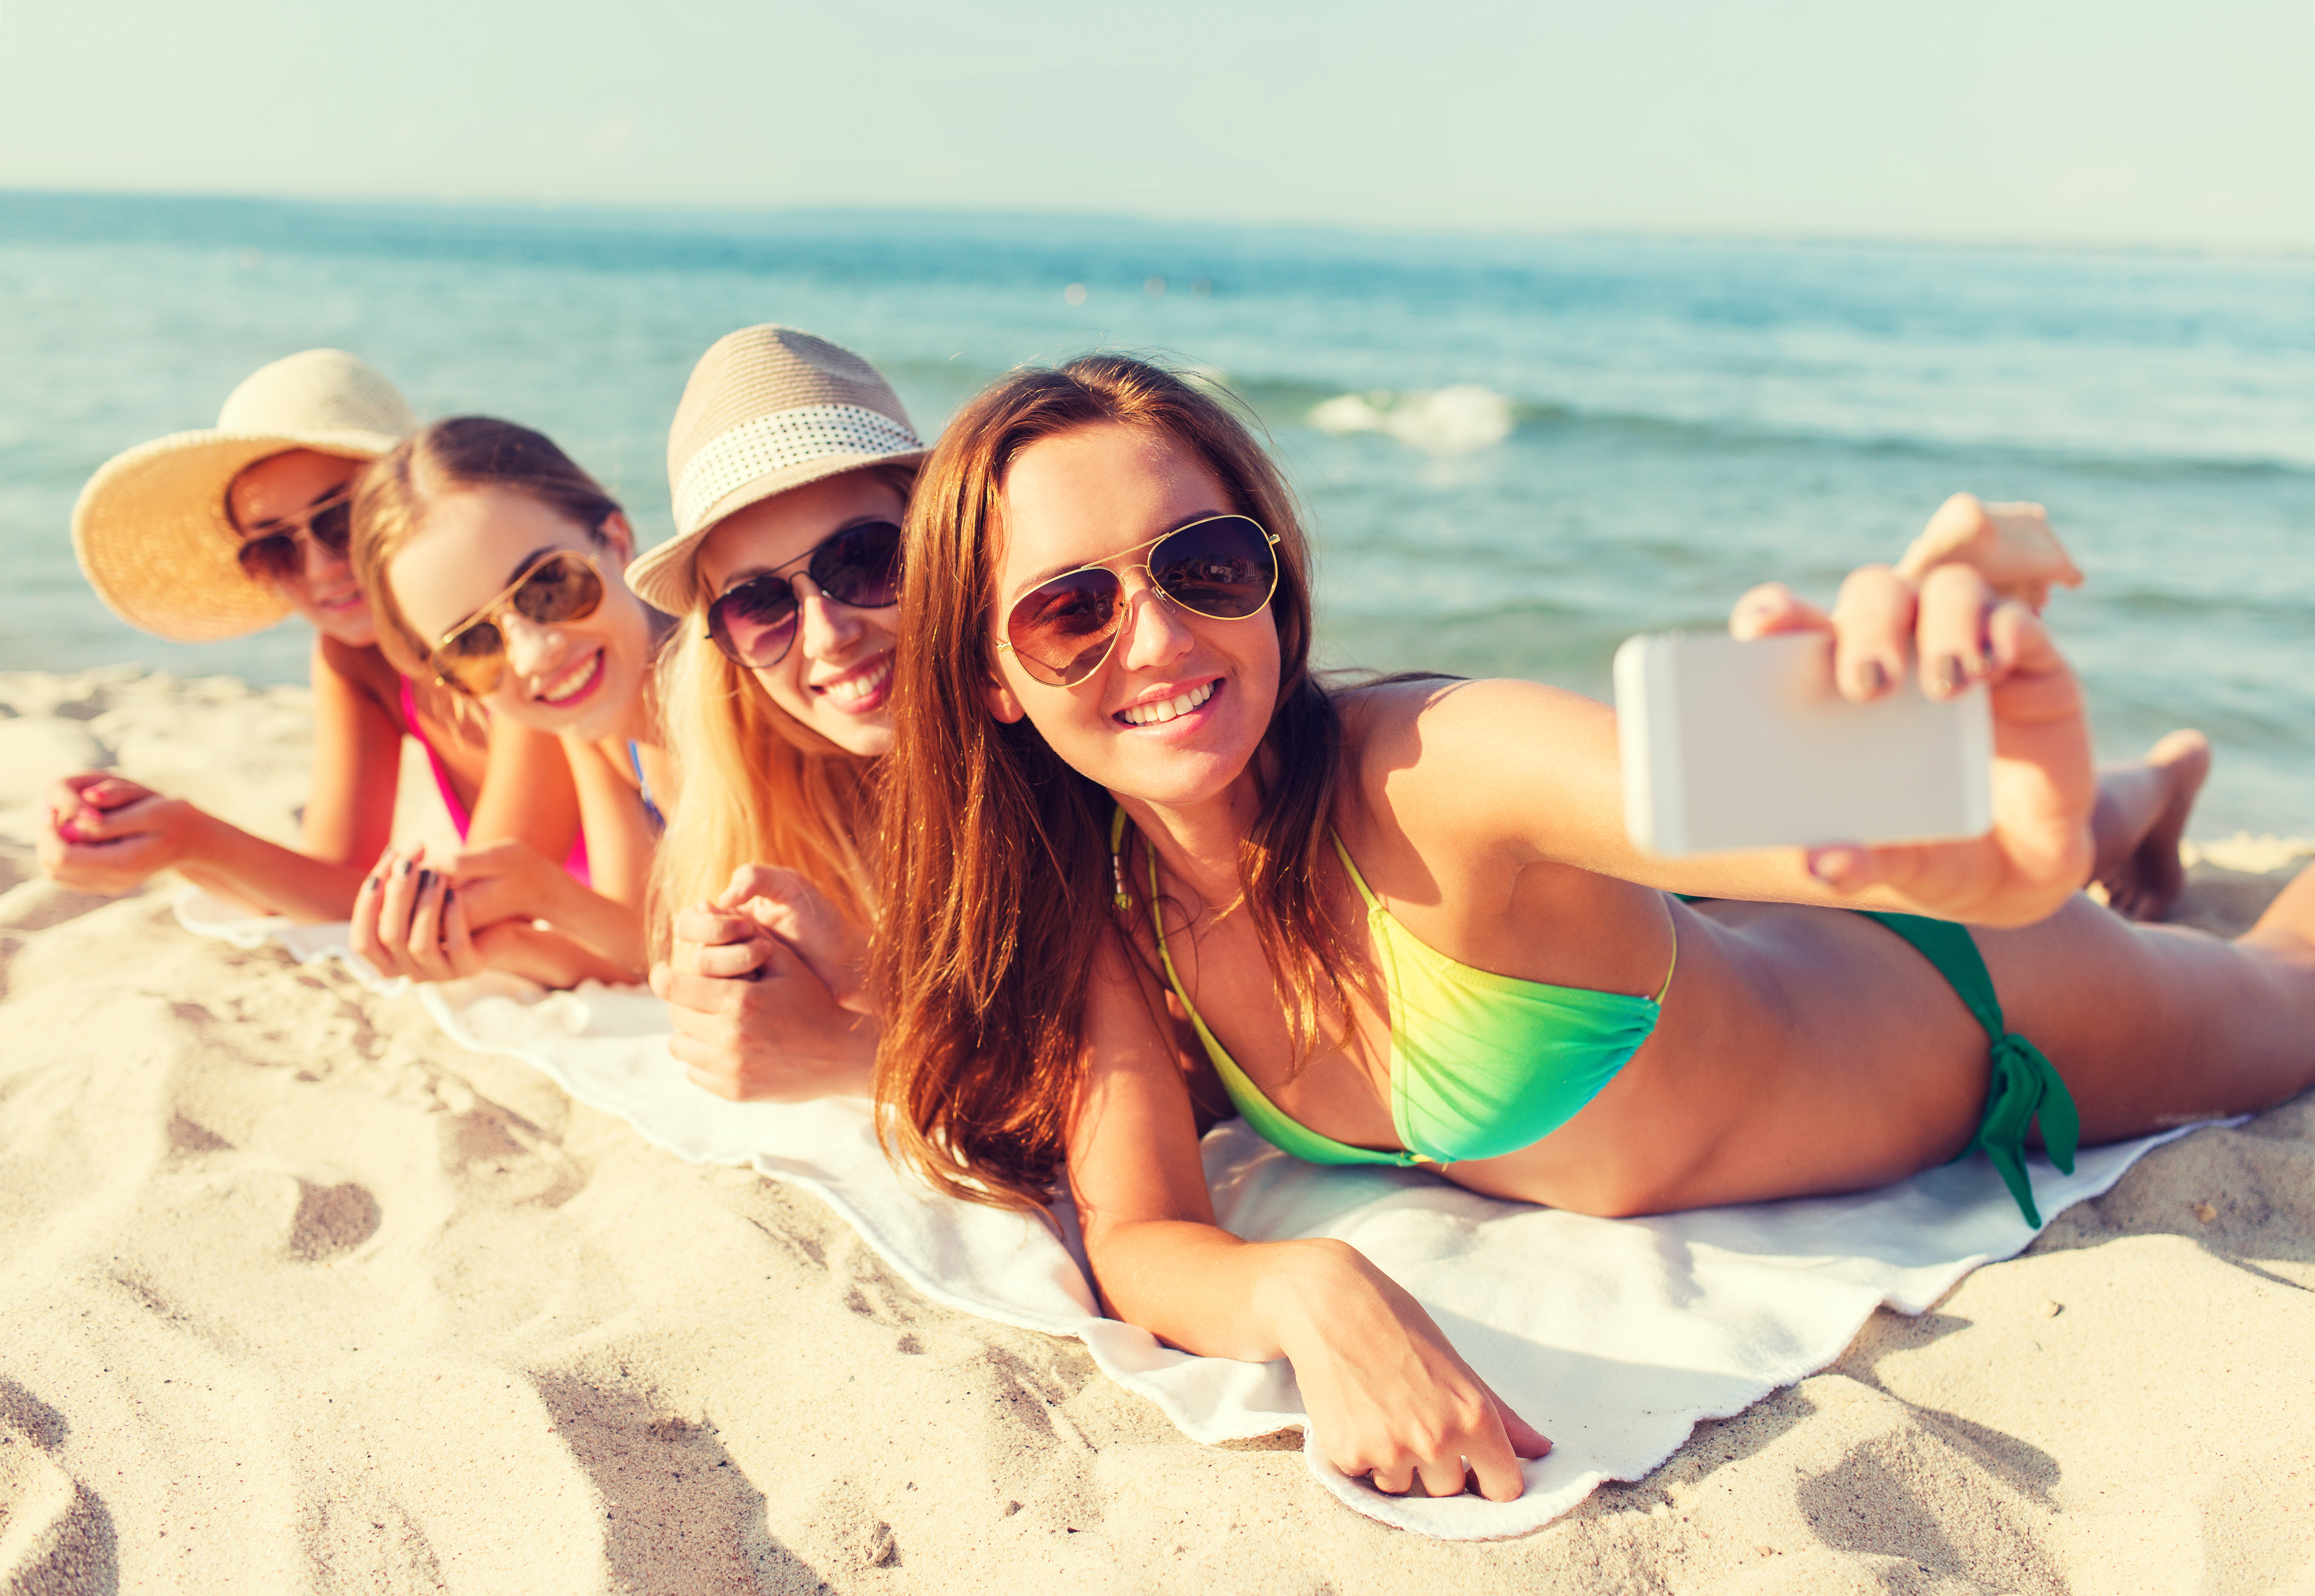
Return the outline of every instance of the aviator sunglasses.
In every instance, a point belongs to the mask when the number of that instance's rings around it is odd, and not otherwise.
[[[488,696],[501,681],[507,664],[505,637],[496,620],[510,609],[536,625],[547,625],[584,619],[594,613],[605,596],[603,581],[592,560],[575,550],[550,550],[528,565],[504,590],[439,640],[428,658],[443,687],[479,698]]]
[[[350,481],[302,511],[258,522],[265,531],[245,538],[235,553],[243,572],[257,581],[277,583],[294,580],[304,575],[304,558],[297,543],[306,536],[333,554],[343,558],[350,543],[353,486]]]
[[[797,634],[801,607],[790,572],[800,563],[817,589],[828,598],[858,609],[888,607],[897,603],[901,528],[889,521],[876,520],[844,528],[780,567],[748,578],[717,598],[706,610],[707,635],[733,662],[753,669],[769,668],[785,657]]]
[[[1052,578],[1023,595],[1011,607],[998,648],[1011,652],[1033,678],[1050,686],[1071,687],[1086,679],[1106,661],[1122,630],[1126,607],[1123,572],[1142,569],[1159,595],[1190,613],[1213,619],[1247,619],[1268,606],[1277,584],[1276,536],[1245,516],[1223,515],[1191,522],[1116,557],[1144,556],[1115,569],[1105,563],[1090,564]]]

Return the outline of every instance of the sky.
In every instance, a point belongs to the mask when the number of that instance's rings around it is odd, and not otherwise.
[[[1069,211],[1424,230],[1575,231],[2315,247],[2315,6],[2310,0],[1451,0],[1271,4],[1262,0],[1078,1],[554,0],[0,0],[0,187],[529,202]]]

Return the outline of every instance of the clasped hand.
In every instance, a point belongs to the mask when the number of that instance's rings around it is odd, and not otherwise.
[[[567,880],[558,864],[525,843],[510,840],[460,853],[438,869],[427,864],[423,844],[384,855],[357,893],[350,921],[350,946],[380,974],[430,982],[469,977],[492,967],[508,968],[558,985],[551,944],[533,926],[548,913]]]
[[[675,917],[670,956],[650,971],[652,989],[669,1004],[674,1033],[670,1050],[702,1088],[734,1101],[803,1101],[832,1095],[868,1094],[877,1033],[864,990],[865,937],[831,903],[795,871],[748,864],[737,870],[724,892]]]
[[[75,891],[111,895],[130,891],[156,872],[178,863],[186,852],[191,829],[199,812],[184,800],[165,797],[137,783],[109,773],[87,772],[66,777],[50,786],[45,799],[49,822],[38,838],[37,853],[43,873],[59,884]]]

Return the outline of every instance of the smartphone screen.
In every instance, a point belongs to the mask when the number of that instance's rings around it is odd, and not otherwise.
[[[1661,856],[1678,856],[1783,846],[1949,840],[1982,835],[1991,827],[1991,726],[1986,691],[1978,684],[1947,700],[1930,700],[1909,669],[1898,689],[1868,705],[1845,701],[1833,687],[1831,634],[1814,631],[1741,643],[1723,636],[1655,634],[1628,638],[1615,656],[1614,679],[1627,829],[1636,847]]]

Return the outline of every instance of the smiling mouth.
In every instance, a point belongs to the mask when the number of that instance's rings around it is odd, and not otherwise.
[[[1217,678],[1172,698],[1131,706],[1115,714],[1113,718],[1125,724],[1137,727],[1165,723],[1198,709],[1213,697],[1221,686],[1221,678]]]
[[[599,648],[575,667],[544,686],[535,696],[541,702],[554,707],[564,706],[581,698],[595,686],[602,671],[604,661],[604,651]]]
[[[880,705],[894,669],[893,654],[889,651],[841,677],[812,687],[815,692],[824,695],[834,707],[852,713],[861,713]]]
[[[314,601],[316,607],[322,609],[333,611],[349,609],[362,602],[363,596],[360,589],[357,586],[347,590],[342,593],[335,596],[316,598]]]

